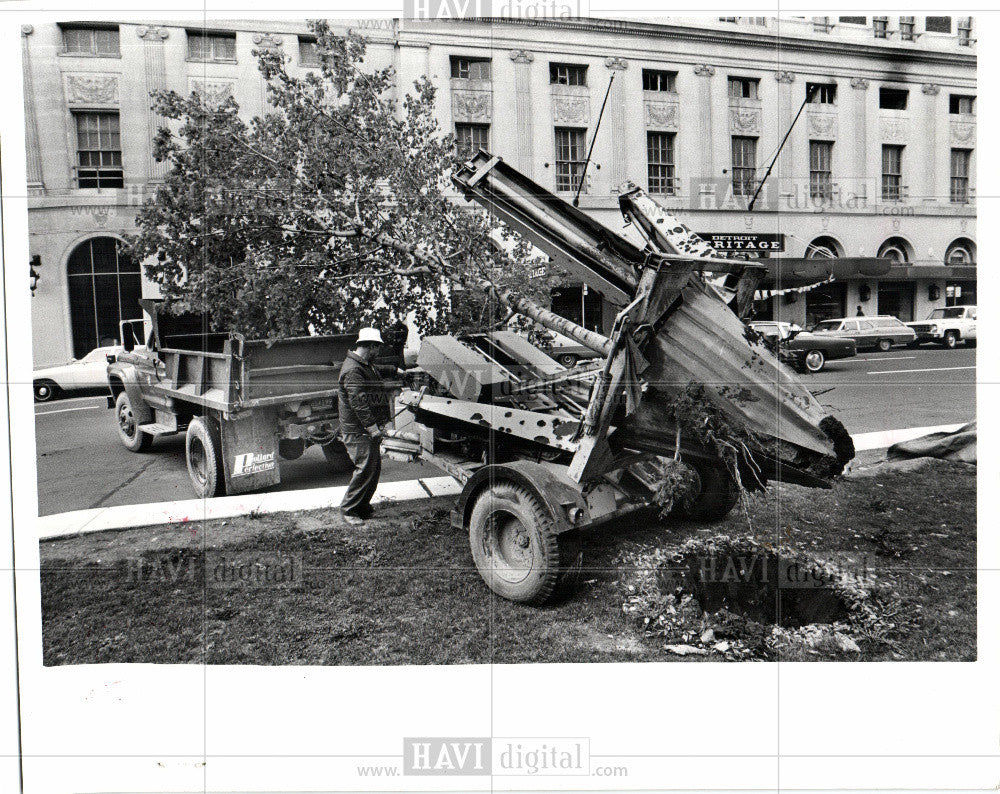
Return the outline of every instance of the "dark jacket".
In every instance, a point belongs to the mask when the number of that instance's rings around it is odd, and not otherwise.
[[[374,366],[365,362],[355,352],[349,351],[339,374],[338,400],[339,420],[342,433],[366,433],[368,428],[374,425],[381,426],[392,419],[388,399],[388,394],[379,375]]]

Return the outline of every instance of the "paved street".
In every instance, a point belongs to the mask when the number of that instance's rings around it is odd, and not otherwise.
[[[149,453],[135,454],[124,449],[118,440],[112,412],[107,409],[104,396],[61,400],[36,406],[36,440],[38,455],[38,484],[41,515],[88,508],[193,498],[184,458],[184,435],[158,439]],[[923,348],[918,350],[896,349],[885,354],[869,353],[850,360],[830,362],[823,373],[804,377],[810,389],[817,392],[833,387],[818,398],[831,408],[852,433],[957,423],[971,420],[975,414],[975,350]],[[282,481],[277,491],[347,484],[347,475],[330,475],[320,449],[312,448],[297,461],[281,461]],[[440,475],[440,471],[429,465],[405,464],[384,460],[384,482]]]

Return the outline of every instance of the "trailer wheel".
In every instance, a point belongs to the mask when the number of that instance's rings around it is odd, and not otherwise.
[[[210,498],[225,493],[225,478],[221,454],[221,439],[218,431],[210,421],[202,417],[193,417],[186,432],[185,448],[188,471],[196,494],[199,498]]]
[[[147,451],[152,443],[152,436],[140,430],[132,408],[131,402],[126,392],[122,391],[117,397],[115,405],[115,413],[118,424],[118,432],[121,442],[126,449],[135,452]]]
[[[344,473],[353,470],[353,463],[343,442],[338,438],[322,446],[323,453],[333,472],[336,473]]]
[[[577,532],[557,534],[553,521],[541,500],[525,488],[507,482],[500,482],[491,486],[478,496],[471,512],[469,523],[470,543],[473,559],[480,574],[491,590],[502,597],[515,602],[538,605],[564,595],[573,589],[582,564],[581,542]]]
[[[739,489],[726,467],[720,464],[694,462],[690,464],[695,468],[701,481],[701,488],[696,498],[689,505],[681,508],[681,514],[689,520],[714,522],[724,519],[739,501]]]

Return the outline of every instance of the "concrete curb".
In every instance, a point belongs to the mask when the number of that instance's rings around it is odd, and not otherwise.
[[[265,514],[334,508],[342,501],[346,486],[293,491],[260,493],[201,500],[197,499],[81,510],[38,517],[36,526],[39,540],[109,530],[217,519],[256,513]],[[404,481],[381,483],[373,499],[374,503],[404,501],[459,494],[463,488],[452,477],[444,476]],[[857,452],[885,449],[894,444],[937,432],[953,432],[964,425],[958,424],[873,432],[853,436]]]
[[[218,519],[256,513],[265,514],[334,508],[342,501],[347,486],[292,491],[259,493],[200,500],[196,499],[80,510],[39,517],[36,524],[39,540],[110,530]],[[403,501],[460,494],[462,487],[452,477],[443,476],[405,481],[380,483],[372,503]]]

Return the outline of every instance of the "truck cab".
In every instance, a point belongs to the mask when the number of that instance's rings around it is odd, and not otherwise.
[[[938,308],[932,311],[925,320],[906,323],[917,334],[914,345],[929,342],[939,344],[947,348],[954,348],[960,342],[964,342],[967,347],[975,347],[977,335],[976,329],[977,307],[973,305],[964,305]]]

